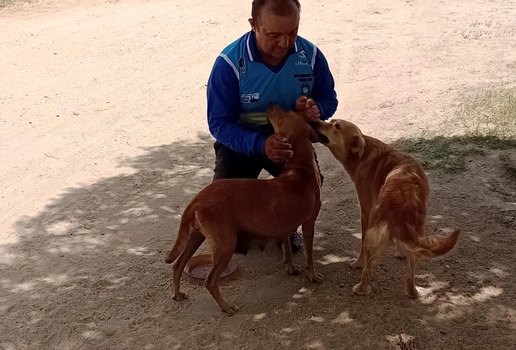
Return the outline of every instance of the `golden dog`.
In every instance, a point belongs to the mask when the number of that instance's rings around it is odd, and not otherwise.
[[[364,135],[356,125],[344,120],[334,120],[330,122],[320,122],[313,126],[319,132],[319,142],[328,147],[333,155],[344,167],[355,184],[361,211],[361,220],[362,242],[359,257],[351,266],[356,267],[363,267],[361,281],[352,289],[356,294],[363,295],[370,293],[370,280],[376,262],[390,242],[394,241],[407,258],[406,293],[409,297],[417,298],[418,294],[414,279],[416,264],[420,256],[438,256],[446,253],[454,247],[460,231],[456,230],[447,236],[426,236],[425,231],[426,203],[429,193],[429,184],[424,171],[418,162],[408,154],[399,151],[374,138]]]
[[[231,315],[238,310],[237,306],[228,304],[219,293],[219,278],[230,260],[236,248],[245,251],[241,244],[250,241],[250,237],[269,240],[282,240],[283,253],[288,273],[297,274],[301,269],[293,264],[289,237],[301,224],[308,276],[311,282],[322,282],[322,275],[314,271],[313,262],[313,239],[315,222],[321,206],[320,194],[321,178],[312,143],[317,141],[317,134],[299,114],[282,110],[279,106],[272,105],[267,109],[268,117],[276,133],[280,133],[286,137],[292,145],[293,157],[285,164],[285,168],[280,175],[272,179],[221,179],[213,182],[197,194],[186,208],[183,214],[177,238],[165,262],[173,263],[173,299],[181,300],[187,297],[180,290],[180,278],[187,262],[207,237],[211,244],[213,259],[213,266],[205,282],[206,287],[223,311]]]

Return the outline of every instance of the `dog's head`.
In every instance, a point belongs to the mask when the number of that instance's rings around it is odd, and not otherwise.
[[[279,105],[271,104],[267,109],[267,115],[270,122],[274,128],[275,133],[279,133],[285,136],[290,142],[294,141],[293,138],[298,137],[308,138],[312,143],[318,142],[318,135],[316,131],[309,126],[301,115],[293,111],[285,111]]]
[[[318,133],[319,142],[328,147],[337,159],[343,163],[350,159],[362,158],[366,143],[362,133],[356,125],[350,122],[343,120],[335,119],[329,122],[320,121],[313,126]]]

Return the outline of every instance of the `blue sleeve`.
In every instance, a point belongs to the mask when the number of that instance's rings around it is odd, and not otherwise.
[[[240,105],[239,82],[237,77],[233,69],[220,55],[215,62],[210,75],[207,86],[207,116],[209,129],[211,133],[217,141],[236,152],[248,155],[265,154],[265,137],[260,133],[244,127],[238,123],[240,115]]]
[[[313,91],[310,97],[311,97],[316,101],[321,113],[321,119],[326,120],[333,116],[337,108],[338,104],[337,96],[334,87],[335,85],[333,77],[329,69],[328,63],[323,53],[319,50],[317,50],[314,66],[314,84]]]

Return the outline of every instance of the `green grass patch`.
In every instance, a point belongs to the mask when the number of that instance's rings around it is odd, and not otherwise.
[[[409,139],[401,138],[392,145],[406,152],[417,154],[425,168],[436,170],[442,170],[448,173],[456,174],[465,171],[468,158],[477,155],[486,155],[487,150],[509,150],[516,151],[516,139],[502,138],[494,136],[487,136],[475,135],[473,136],[458,136],[448,137],[440,136],[430,139],[421,138]]]
[[[404,151],[417,154],[425,168],[442,170],[448,173],[459,173],[467,170],[467,160],[473,156],[486,155],[489,150],[502,150],[500,159],[512,177],[515,176],[514,160],[512,156],[516,151],[516,87],[490,87],[465,94],[459,104],[454,118],[442,126],[454,131],[458,125],[465,135],[455,136],[430,136],[408,139],[401,139],[395,142],[394,146]],[[445,128],[443,134],[447,133]]]

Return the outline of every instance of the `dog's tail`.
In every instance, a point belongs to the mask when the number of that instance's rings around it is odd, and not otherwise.
[[[422,255],[430,257],[443,255],[449,252],[456,245],[460,231],[459,230],[455,230],[448,235],[436,235],[420,236],[414,240],[399,242],[410,252],[417,255]]]
[[[195,212],[185,210],[185,211],[182,217],[176,240],[169,254],[163,261],[168,264],[172,263],[178,258],[185,248],[191,232],[193,223],[196,216]]]

